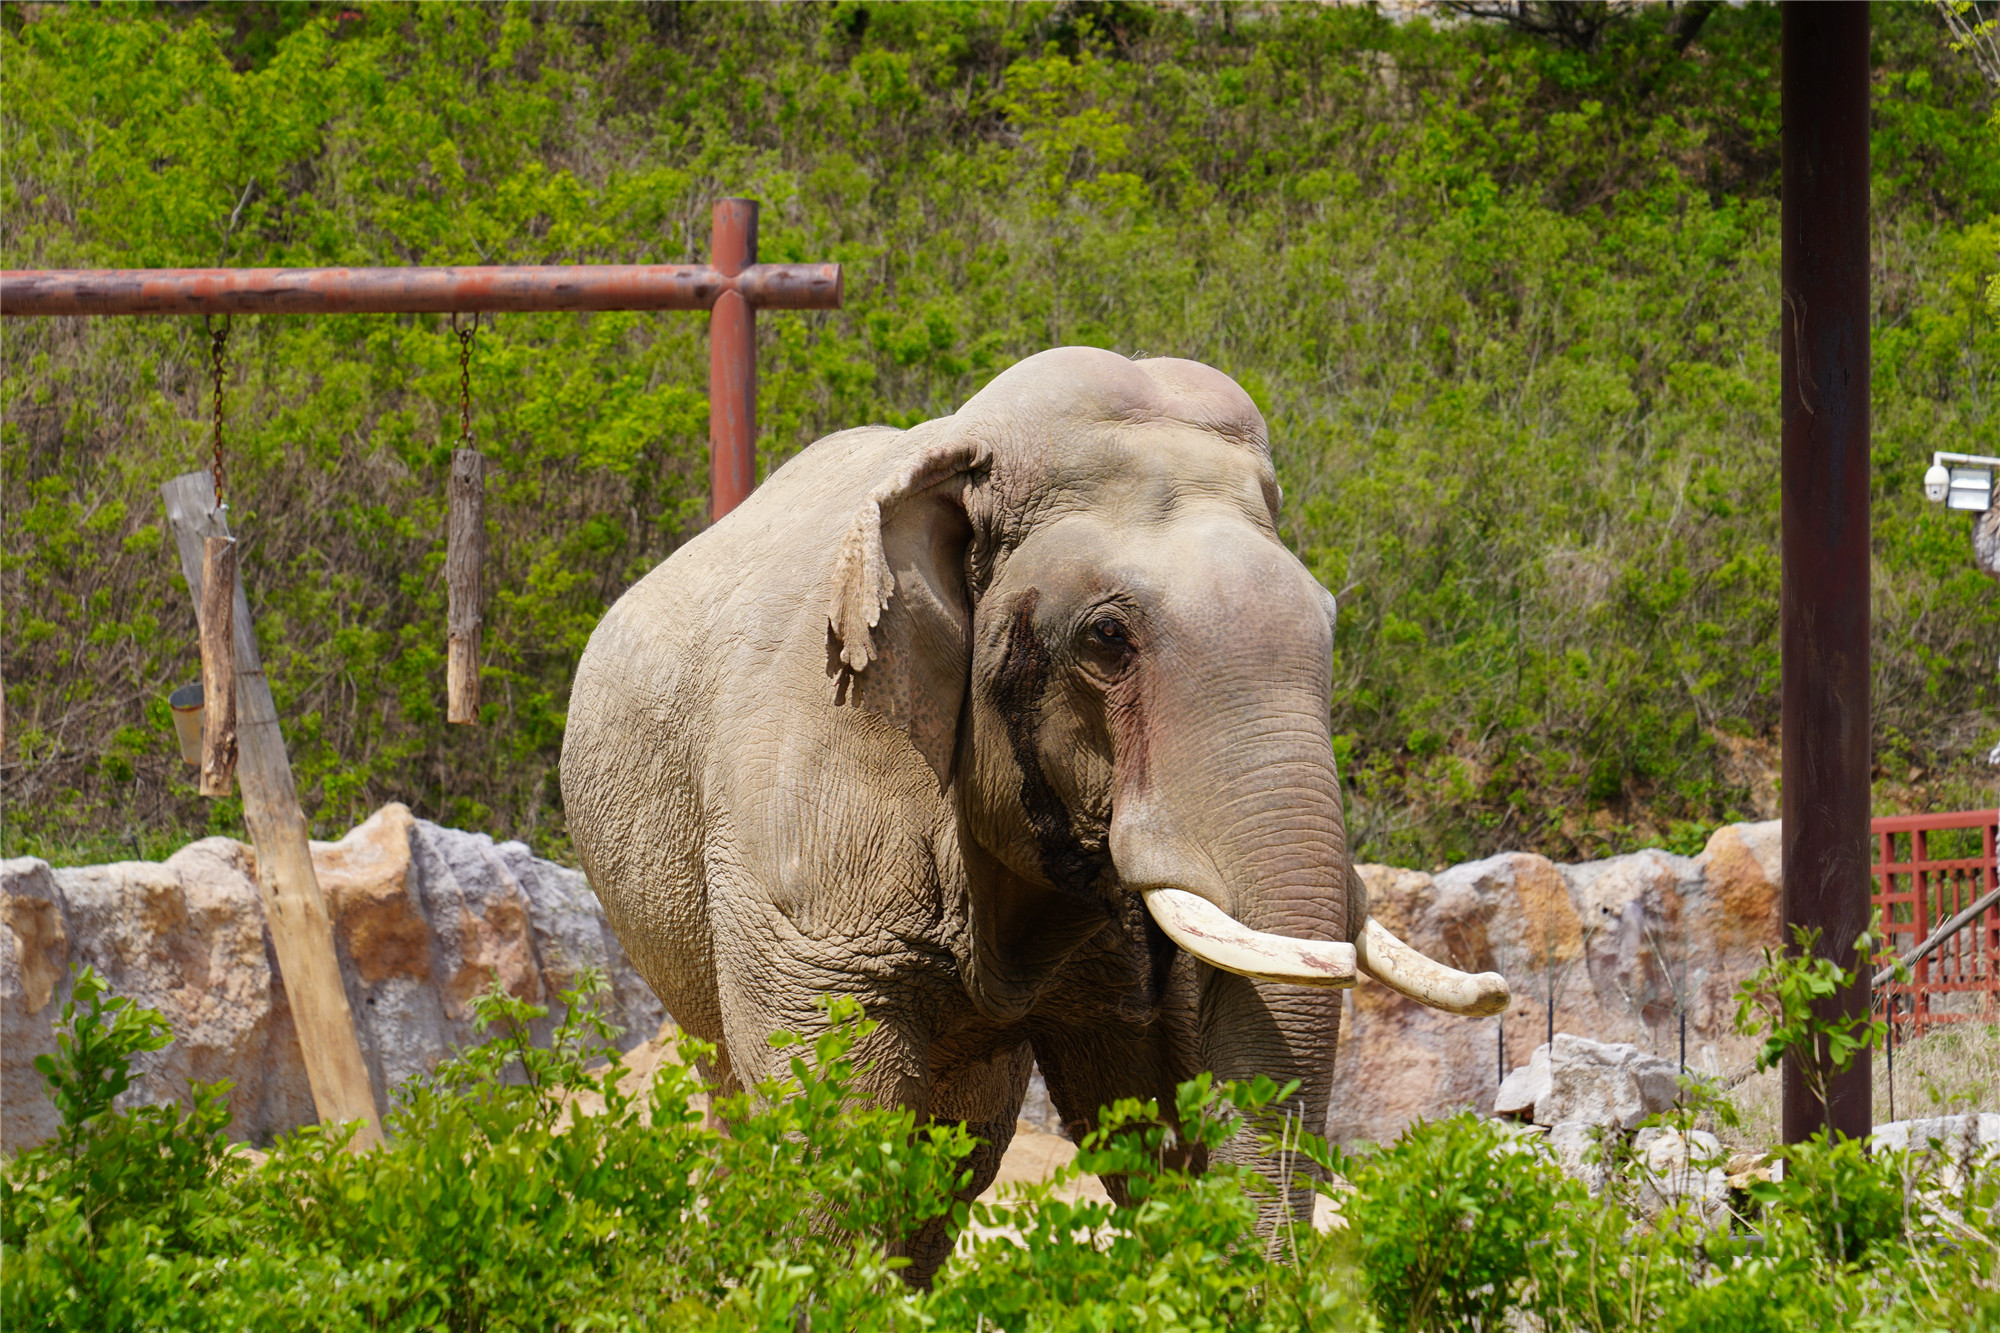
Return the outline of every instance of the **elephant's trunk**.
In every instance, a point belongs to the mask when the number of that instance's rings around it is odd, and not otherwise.
[[[1507,1002],[1505,983],[1497,974],[1471,978],[1422,957],[1374,923],[1350,916],[1350,865],[1330,737],[1329,661],[1332,625],[1325,594],[1280,550],[1258,547],[1229,553],[1213,548],[1205,579],[1190,580],[1178,590],[1189,602],[1154,639],[1149,671],[1114,695],[1115,785],[1109,847],[1122,889],[1141,893],[1153,919],[1179,948],[1204,963],[1197,1017],[1201,1062],[1219,1078],[1299,1080],[1294,1100],[1272,1111],[1315,1133],[1323,1131],[1341,1010],[1336,991],[1364,972],[1425,1003],[1462,1012],[1493,1012]],[[1249,1134],[1238,1134],[1220,1156],[1268,1171]]]
[[[1293,1098],[1267,1111],[1266,1131],[1286,1121],[1308,1132],[1323,1133],[1341,1017],[1339,987],[1353,985],[1358,968],[1348,917],[1348,862],[1338,786],[1329,740],[1328,651],[1322,595],[1279,549],[1235,562],[1216,553],[1204,570],[1222,586],[1187,590],[1228,614],[1189,609],[1156,634],[1146,676],[1116,702],[1117,753],[1109,848],[1120,888],[1141,894],[1154,922],[1183,951],[1201,963],[1195,1019],[1198,1065],[1221,1079],[1299,1081]],[[1245,1127],[1214,1154],[1279,1179],[1291,1173],[1260,1157],[1256,1134]],[[1310,1207],[1301,1169],[1292,1184],[1291,1210]]]

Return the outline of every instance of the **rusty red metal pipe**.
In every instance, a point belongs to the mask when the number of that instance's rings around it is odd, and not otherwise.
[[[827,309],[842,304],[842,272],[838,264],[750,264],[729,269],[708,265],[481,266],[440,268],[17,270],[0,271],[0,316],[509,312],[712,309],[727,295],[751,309]]]
[[[756,303],[736,289],[719,293],[710,309],[710,362],[711,520],[718,520],[747,498],[756,485],[755,460],[756,416]],[[756,270],[758,204],[750,199],[728,198],[715,202],[712,217],[711,257],[716,271],[730,279]]]

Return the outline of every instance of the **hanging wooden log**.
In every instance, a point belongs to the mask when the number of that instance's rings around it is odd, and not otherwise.
[[[256,878],[279,971],[285,987],[319,1121],[325,1125],[362,1122],[349,1147],[356,1150],[380,1143],[381,1134],[369,1069],[359,1045],[336,952],[332,924],[311,857],[308,834],[269,684],[264,675],[239,571],[226,588],[231,601],[240,755],[238,778],[246,825],[256,852]],[[229,536],[221,514],[214,507],[213,475],[203,470],[176,477],[161,488],[184,574],[197,607],[204,607],[216,585],[206,580],[206,539]]]
[[[198,611],[204,709],[199,791],[202,796],[213,798],[229,796],[238,756],[233,594],[237,579],[236,545],[231,537],[210,535],[203,541],[203,592]]]
[[[482,575],[486,541],[483,515],[485,459],[477,449],[454,450],[448,489],[449,513],[446,570],[449,603],[447,679],[449,723],[470,724],[478,722]]]

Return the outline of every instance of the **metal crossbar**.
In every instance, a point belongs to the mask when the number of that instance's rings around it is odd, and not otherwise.
[[[589,265],[272,269],[14,270],[0,271],[0,317],[89,316],[705,310],[710,313],[711,518],[720,519],[746,498],[756,483],[756,311],[834,309],[843,304],[842,268],[833,263],[758,263],[756,202],[732,197],[714,204],[710,265]]]
[[[0,272],[0,317],[644,310],[707,310],[710,314],[711,514],[718,520],[749,494],[755,483],[756,362],[755,317],[757,309],[830,309],[842,304],[842,277],[838,264],[758,264],[755,201],[725,198],[714,204],[711,265],[478,266],[453,268],[293,269],[15,270]],[[352,1023],[326,907],[313,864],[292,771],[258,654],[239,572],[234,583],[233,639],[221,635],[222,679],[238,683],[247,704],[236,774],[260,868],[259,884],[321,1123],[366,1122],[349,1147],[380,1142],[370,1078]],[[217,341],[217,469],[176,478],[162,489],[196,607],[203,605],[204,542],[229,536],[220,501],[221,342]],[[477,514],[454,503],[452,546],[458,550],[461,517],[477,533]],[[460,620],[456,601],[451,620],[453,671],[459,670]],[[239,692],[235,684],[205,692],[212,711],[218,695]],[[226,608],[229,591],[212,589]]]
[[[841,302],[841,270],[838,264],[751,264],[732,276],[712,265],[588,265],[285,269],[17,270],[0,273],[0,316],[156,315],[211,313],[274,314],[417,313],[516,311],[710,310],[725,292],[736,291],[752,307],[762,309],[836,308]]]
[[[1875,843],[1873,900],[1882,921],[1884,952],[1903,958],[1929,943],[1931,947],[1909,965],[1909,981],[1883,980],[1875,988],[1901,1042],[1918,1037],[1931,1027],[1958,1022],[2000,1020],[2000,900],[1968,912],[2000,887],[2000,866],[1996,866],[1996,834],[2000,834],[2000,810],[1877,818],[1870,822]],[[1940,940],[1939,930],[1963,914],[1968,919]]]

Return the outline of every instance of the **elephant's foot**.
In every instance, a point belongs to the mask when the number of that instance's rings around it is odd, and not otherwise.
[[[961,1162],[961,1170],[970,1170],[971,1178],[955,1197],[969,1203],[993,1185],[1006,1151],[1015,1133],[1016,1119],[1011,1112],[1003,1119],[967,1123],[967,1128],[984,1142]],[[901,1273],[908,1284],[920,1290],[929,1290],[936,1274],[951,1252],[957,1236],[949,1214],[929,1220],[900,1247],[900,1252],[912,1261]]]

